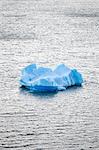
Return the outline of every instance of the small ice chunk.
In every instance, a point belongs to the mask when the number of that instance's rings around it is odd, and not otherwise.
[[[65,90],[67,87],[75,85],[79,86],[80,85],[83,83],[83,79],[81,74],[75,69],[71,69],[67,67],[63,64],[58,65],[55,70],[49,69],[51,68],[37,67],[36,64],[32,64],[26,67],[22,70],[22,73],[20,81],[21,86],[24,86],[29,89],[33,91],[49,92],[61,90]]]

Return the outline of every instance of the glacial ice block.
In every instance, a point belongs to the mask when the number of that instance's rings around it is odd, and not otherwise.
[[[23,69],[21,73],[21,77],[20,82],[21,86],[23,86],[28,89],[34,92],[52,92],[56,91],[65,90],[67,87],[75,85],[78,86],[82,85],[83,81],[82,75],[75,69],[71,69],[67,67],[63,64],[58,65],[56,68],[56,69],[53,70],[49,68],[41,67],[37,67],[37,65],[35,64],[31,64]]]

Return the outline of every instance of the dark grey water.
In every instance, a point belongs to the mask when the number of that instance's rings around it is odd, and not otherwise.
[[[99,150],[99,1],[97,0],[70,0],[49,0],[1,0],[0,3],[0,150],[13,150],[11,149],[20,150]],[[36,63],[42,66],[49,66],[53,67],[60,63],[64,63],[70,67],[76,68],[84,75],[85,82],[82,88],[71,88],[66,91],[54,94],[31,94],[26,91],[19,88],[19,77],[21,69],[31,63]]]

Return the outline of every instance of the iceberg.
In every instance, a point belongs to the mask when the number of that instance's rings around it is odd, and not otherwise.
[[[33,92],[51,92],[65,90],[68,88],[66,87],[75,86],[81,86],[83,82],[83,79],[81,74],[75,69],[71,69],[66,66],[63,64],[58,65],[55,69],[52,69],[44,67],[37,67],[37,65],[36,64],[32,64],[30,65],[29,65],[23,69],[22,69],[20,82],[21,86],[22,86],[28,89]]]

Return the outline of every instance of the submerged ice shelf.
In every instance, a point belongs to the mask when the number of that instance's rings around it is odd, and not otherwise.
[[[50,92],[57,91],[66,90],[67,87],[74,86],[74,85],[78,86],[82,85],[83,81],[82,75],[75,69],[71,69],[67,67],[63,64],[58,65],[56,68],[56,69],[53,70],[49,68],[43,67],[37,67],[37,65],[36,64],[33,64],[29,65],[22,70],[21,75],[20,84],[26,88],[34,92]]]

